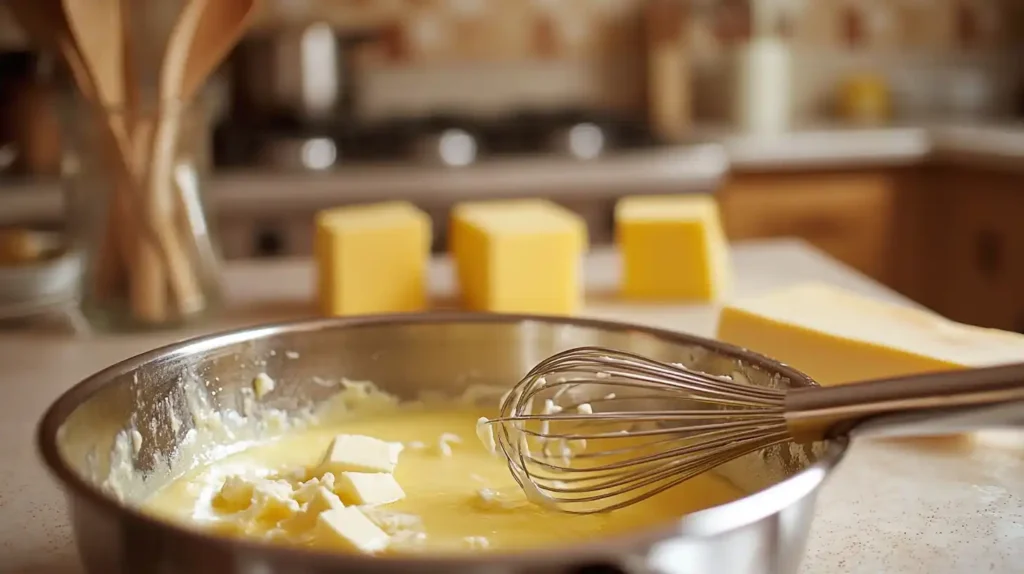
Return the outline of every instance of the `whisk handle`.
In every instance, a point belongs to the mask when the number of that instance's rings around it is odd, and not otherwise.
[[[931,423],[932,431],[926,434],[956,432],[1009,424],[1024,425],[1024,363],[1003,366],[933,373],[822,388],[801,388],[788,391],[785,402],[785,415],[788,428],[796,441],[809,442],[846,434],[869,424],[874,430],[885,431],[909,424]]]

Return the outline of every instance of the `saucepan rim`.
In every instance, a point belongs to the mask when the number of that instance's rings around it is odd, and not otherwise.
[[[750,350],[682,332],[601,319],[520,314],[457,312],[412,313],[305,319],[247,327],[209,334],[166,345],[128,358],[87,377],[62,394],[47,410],[37,426],[36,445],[47,467],[70,495],[83,498],[107,512],[120,515],[130,524],[165,531],[182,541],[225,546],[233,555],[288,559],[311,565],[344,562],[347,566],[374,569],[381,567],[423,567],[440,568],[478,565],[496,561],[523,566],[546,563],[591,563],[596,560],[621,558],[639,546],[679,537],[710,537],[732,531],[783,511],[816,490],[844,455],[849,443],[845,436],[830,441],[825,453],[816,462],[788,478],[738,500],[686,515],[673,521],[632,532],[564,546],[555,546],[521,551],[377,557],[341,555],[335,553],[273,545],[254,540],[223,537],[156,518],[124,504],[78,475],[64,460],[58,449],[58,432],[69,416],[92,396],[120,376],[154,361],[215,349],[242,342],[259,340],[282,334],[367,327],[465,323],[523,324],[529,323],[590,328],[598,330],[641,333],[669,343],[701,346],[785,377],[798,386],[817,386],[810,377],[791,367]]]

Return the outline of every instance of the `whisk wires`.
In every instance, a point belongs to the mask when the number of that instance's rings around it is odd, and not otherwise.
[[[735,458],[790,440],[783,413],[784,391],[756,386],[736,378],[698,372],[678,364],[666,364],[634,354],[595,347],[582,347],[556,354],[537,365],[502,400],[500,416],[485,422],[493,427],[496,447],[507,458],[511,472],[531,501],[569,513],[586,514],[611,511],[642,501]]]

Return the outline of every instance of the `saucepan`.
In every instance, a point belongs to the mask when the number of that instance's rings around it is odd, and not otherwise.
[[[224,445],[184,446],[196,421],[194,398],[187,397],[186,386],[197,386],[210,409],[241,409],[241,397],[257,375],[264,372],[276,381],[279,409],[300,409],[329,397],[329,379],[367,380],[402,398],[422,397],[424,391],[456,397],[472,385],[510,386],[546,356],[572,347],[594,345],[621,349],[717,374],[742,375],[753,384],[773,387],[814,385],[808,377],[773,360],[739,348],[677,332],[597,320],[513,315],[455,313],[319,319],[251,328],[182,342],[131,358],[89,377],[59,398],[43,417],[37,434],[43,458],[66,491],[77,547],[87,571],[93,574],[321,574],[414,571],[454,574],[609,572],[664,574],[790,574],[798,570],[819,489],[848,446],[844,439],[802,447],[775,447],[731,462],[718,470],[720,476],[749,494],[743,498],[624,536],[520,552],[412,557],[364,557],[330,554],[220,537],[157,520],[139,511],[138,503],[185,468]],[[112,488],[114,476],[135,476],[131,488]]]

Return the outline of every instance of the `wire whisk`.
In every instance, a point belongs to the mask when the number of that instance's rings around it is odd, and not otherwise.
[[[939,420],[968,407],[974,410],[1010,404],[1018,421],[1024,412],[1024,364],[831,387],[770,388],[753,384],[740,374],[718,375],[696,371],[681,364],[669,364],[631,353],[596,347],[582,347],[558,353],[535,366],[502,400],[500,417],[481,420],[481,428],[492,434],[494,450],[503,454],[515,479],[532,502],[568,513],[583,514],[612,511],[645,500],[696,476],[751,453],[792,441],[808,443],[844,434],[871,416],[915,413]],[[990,415],[969,423],[971,429],[999,423]],[[902,424],[900,418],[890,418],[889,426]],[[964,430],[941,425],[936,430]]]

